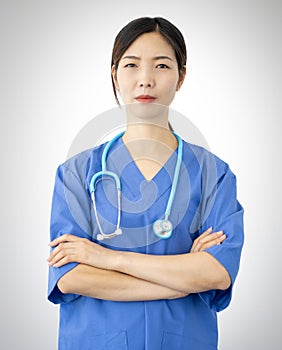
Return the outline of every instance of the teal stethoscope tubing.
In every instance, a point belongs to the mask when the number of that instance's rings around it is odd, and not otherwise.
[[[107,170],[106,164],[108,153],[113,144],[121,137],[123,136],[124,132],[121,132],[108,142],[104,149],[101,159],[102,170],[94,174],[91,179],[90,184],[90,191],[93,204],[93,207],[96,220],[100,232],[97,236],[98,240],[113,238],[123,233],[120,227],[121,209],[121,184],[119,176],[115,173]],[[118,199],[117,218],[116,230],[112,233],[104,233],[101,226],[96,207],[95,188],[98,179],[105,176],[114,179]],[[153,229],[155,234],[160,238],[166,239],[170,237],[172,233],[172,225],[169,219],[175,196],[178,183],[181,165],[183,157],[183,142],[179,135],[173,133],[177,139],[178,143],[177,154],[177,160],[175,168],[174,173],[171,190],[165,212],[165,217],[153,223]]]

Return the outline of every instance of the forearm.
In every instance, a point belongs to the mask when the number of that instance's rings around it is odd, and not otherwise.
[[[83,288],[85,287],[86,291],[69,291],[78,294],[93,296],[99,298],[105,298],[103,292],[108,293],[112,291],[112,295],[106,297],[112,300],[116,297],[115,292],[125,292],[124,300],[130,300],[133,294],[127,295],[126,293],[132,288],[136,294],[136,300],[146,300],[153,299],[170,298],[171,295],[162,294],[158,295],[159,292],[164,293],[178,291],[186,293],[195,293],[215,289],[227,289],[231,283],[229,275],[223,266],[211,255],[204,251],[197,251],[197,245],[203,246],[202,241],[209,241],[209,246],[222,243],[222,238],[216,233],[210,234],[209,229],[198,238],[202,237],[198,243],[192,248],[190,253],[175,255],[153,255],[111,250],[86,239],[82,239],[72,235],[67,234],[59,237],[50,243],[51,247],[56,247],[52,252],[48,260],[50,266],[59,267],[71,262],[76,262],[94,267],[103,270],[109,270],[102,273],[101,275],[101,271],[91,271],[94,275],[90,274],[90,270],[85,271],[80,277]],[[73,283],[70,288],[80,288],[80,283]],[[158,293],[151,296],[147,292],[154,286],[153,292]],[[139,280],[130,280],[125,274],[134,277]],[[161,286],[168,288],[169,290],[161,290]],[[102,284],[97,283],[100,279],[104,280]],[[121,275],[115,275],[115,271],[123,274]],[[148,286],[145,281],[151,283]],[[122,300],[123,296],[122,294],[119,300]],[[99,291],[100,295],[95,294]]]
[[[82,264],[79,264],[63,276],[58,282],[58,288],[64,293],[72,293],[100,299],[116,301],[139,301],[165,299],[173,299],[183,297],[188,293],[183,293],[164,286],[163,286],[128,275],[120,272],[105,270]]]
[[[212,256],[205,252],[194,253],[175,255],[158,256],[154,255],[149,255],[127,252],[119,252],[118,258],[114,260],[114,264],[113,269],[151,282],[165,286],[169,288],[187,293],[195,293],[213,289],[227,289],[230,285],[230,279],[229,275],[223,266]]]

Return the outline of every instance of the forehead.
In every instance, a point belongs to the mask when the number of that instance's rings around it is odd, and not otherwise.
[[[148,33],[145,33],[139,36],[128,48],[124,53],[123,56],[129,55],[144,56],[144,57],[157,56],[161,54],[164,55],[164,54],[169,55],[171,58],[175,58],[175,53],[173,48],[161,34],[157,32],[152,32]]]

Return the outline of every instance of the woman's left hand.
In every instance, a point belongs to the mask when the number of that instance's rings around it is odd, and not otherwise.
[[[47,260],[50,266],[56,267],[60,267],[68,263],[73,262],[83,263],[84,264],[94,266],[100,268],[107,269],[110,261],[110,256],[115,252],[111,250],[103,247],[85,238],[81,238],[74,235],[69,234],[65,234],[52,241],[49,245],[54,248],[54,249]]]
[[[223,231],[212,232],[213,228],[211,226],[210,228],[200,235],[193,243],[190,253],[200,252],[205,250],[213,246],[221,244],[226,238],[226,236]]]

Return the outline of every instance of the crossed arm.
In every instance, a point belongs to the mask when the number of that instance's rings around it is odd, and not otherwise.
[[[59,267],[71,262],[79,262],[77,266],[65,274],[58,282],[58,288],[64,293],[73,293],[101,299],[120,301],[133,301],[180,298],[192,293],[200,292],[212,289],[227,289],[230,284],[230,278],[228,273],[218,261],[204,250],[210,247],[223,242],[226,237],[222,231],[212,233],[212,227],[195,240],[190,252],[186,254],[158,256],[128,252],[116,251],[103,247],[91,241],[68,234],[61,236],[50,243],[50,247],[55,247],[48,260],[50,266]]]

